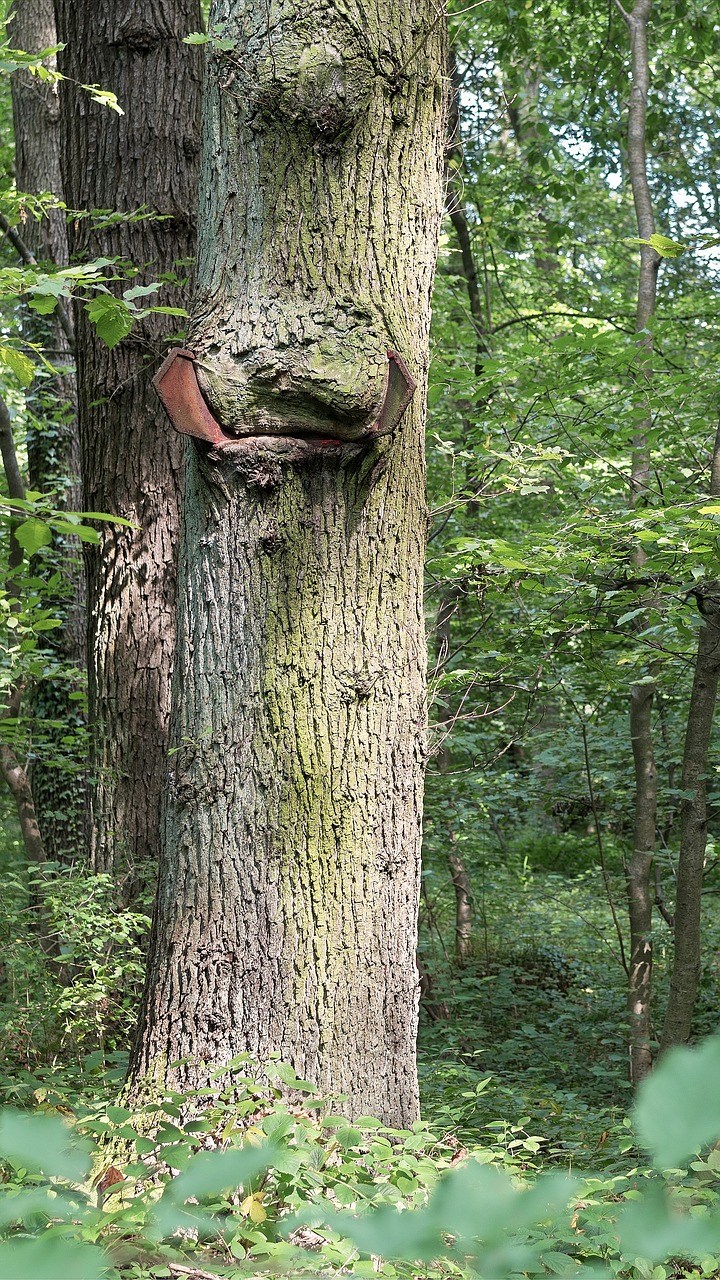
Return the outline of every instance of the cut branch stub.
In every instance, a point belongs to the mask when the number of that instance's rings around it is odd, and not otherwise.
[[[176,347],[170,352],[153,379],[153,385],[174,428],[181,434],[189,435],[217,446],[223,445],[229,439],[205,402],[198,384],[192,353]]]
[[[282,439],[292,442],[299,440],[295,433],[258,434],[257,430],[244,434],[226,430],[207,404],[199,384],[194,353],[176,347],[169,353],[153,380],[153,384],[175,430],[208,443],[216,449],[241,448],[251,443],[254,449],[265,442],[274,452]],[[373,423],[360,441],[356,437],[347,443],[368,443],[379,437],[391,434],[398,425],[411,400],[416,384],[402,358],[394,350],[389,350],[384,392]],[[301,437],[303,444],[321,448],[341,445],[344,438],[309,432]]]

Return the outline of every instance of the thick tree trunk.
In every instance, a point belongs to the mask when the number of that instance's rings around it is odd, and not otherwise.
[[[110,352],[94,335],[84,309],[76,309],[80,442],[85,507],[123,516],[140,527],[136,530],[105,526],[101,545],[87,548],[89,707],[92,735],[91,864],[114,875],[128,901],[143,881],[153,883],[158,846],[175,626],[176,568],[182,462],[181,441],[169,432],[150,382],[178,320],[151,316]],[[70,223],[72,254],[85,259],[103,256],[129,261],[139,267],[139,284],[175,271],[179,284],[164,288],[159,302],[182,306],[186,294],[182,286],[193,253],[199,123],[200,72],[197,52],[181,43],[184,35],[200,26],[199,0],[56,0],[57,35],[67,46],[58,58],[61,71],[75,80],[113,89],[126,113],[121,117],[97,104],[75,84],[62,84],[63,176],[66,201],[71,208],[154,212],[163,218],[101,225],[86,217]]]
[[[261,1060],[278,1051],[301,1075],[342,1096],[348,1114],[375,1113],[389,1123],[406,1125],[419,1114],[415,1053],[418,977],[415,960],[425,728],[425,645],[421,591],[425,529],[423,425],[431,290],[441,209],[446,67],[442,16],[430,0],[399,9],[387,0],[337,9],[309,0],[300,15],[272,3],[258,10],[246,0],[217,0],[209,22],[234,48],[210,48],[206,84],[198,296],[190,337],[206,400],[194,402],[198,420],[215,415],[218,446],[194,445],[187,472],[170,772],[163,854],[144,1008],[131,1071],[138,1094],[147,1075],[187,1086],[207,1083],[213,1070],[245,1050]],[[398,353],[418,385],[404,414],[409,383],[391,352]]]

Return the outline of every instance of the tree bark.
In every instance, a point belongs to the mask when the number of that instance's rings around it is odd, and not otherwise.
[[[447,844],[447,861],[455,897],[454,950],[456,965],[462,969],[467,963],[471,950],[473,917],[471,880],[464,861],[457,847],[457,834],[450,812],[446,811],[441,822]],[[461,591],[449,589],[443,596],[439,604],[436,629],[438,655],[436,670],[441,673],[450,651],[451,629],[452,619],[460,607]],[[450,742],[452,710],[450,698],[440,696],[437,701],[440,718],[446,721],[437,753],[438,773],[447,775],[451,771],[452,761]]]
[[[405,1126],[419,1115],[415,1053],[418,977],[415,960],[426,723],[422,573],[426,523],[423,434],[431,288],[442,202],[446,54],[443,14],[428,0],[400,10],[387,0],[335,8],[310,0],[301,12],[256,8],[246,0],[216,0],[209,24],[233,48],[210,47],[207,63],[198,292],[189,336],[205,398],[223,435],[218,447],[194,444],[187,465],[177,652],[164,842],[145,1000],[130,1074],[139,1094],[149,1078],[186,1087],[208,1083],[214,1070],[244,1051],[262,1061],[276,1051],[302,1076],[343,1097],[342,1110]],[[388,352],[398,353],[418,385],[405,413],[389,387],[401,368]]]
[[[680,844],[677,872],[674,920],[674,956],[670,987],[660,1047],[662,1052],[675,1045],[688,1043],[701,973],[701,909],[702,885],[707,839],[707,780],[708,758],[720,676],[720,582],[701,583],[694,595],[703,620],[698,637],[694,676],[689,706],[682,766]],[[716,434],[711,471],[710,496],[720,497],[720,426]]]
[[[630,728],[636,783],[636,793],[633,832],[633,850],[626,870],[630,933],[630,957],[628,979],[628,1003],[630,1070],[631,1083],[638,1083],[652,1069],[652,1053],[650,1039],[650,1001],[652,989],[652,912],[654,894],[651,890],[651,873],[655,847],[656,830],[657,778],[652,739],[652,710],[655,688],[653,683],[636,683],[631,690]]]
[[[104,526],[101,545],[86,547],[91,768],[90,859],[96,869],[114,874],[128,902],[143,882],[153,884],[157,859],[175,626],[176,567],[182,464],[181,440],[169,433],[151,385],[152,376],[180,320],[156,315],[149,317],[111,351],[96,337],[83,307],[76,308],[79,419],[84,506],[128,518],[138,529]],[[183,305],[189,260],[194,252],[200,83],[198,51],[182,44],[183,35],[200,27],[199,0],[85,0],[55,0],[58,37],[67,45],[59,56],[60,71],[75,80],[113,89],[126,113],[121,117],[94,102],[76,85],[65,81],[61,92],[62,156],[65,197],[70,208],[152,212],[162,217],[102,225],[87,216],[70,223],[71,253],[84,260],[104,256],[136,264],[139,284],[169,274],[176,282],[162,289],[162,305]]]
[[[630,929],[630,968],[628,992],[631,1082],[638,1083],[653,1067],[650,1040],[650,1002],[652,986],[652,946],[651,921],[654,892],[651,879],[656,834],[657,796],[657,776],[653,757],[651,712],[657,685],[650,679],[635,684],[631,690],[630,722],[636,785],[633,850],[627,870],[627,883]],[[647,104],[650,81],[647,29],[653,0],[638,0],[630,14],[615,0],[630,35],[632,65],[627,139],[628,165],[639,238],[649,240],[655,229],[652,199],[647,176],[646,132]],[[649,329],[656,305],[659,256],[650,245],[641,245],[636,308],[636,329],[640,354],[638,378],[639,396],[645,403],[652,380],[652,335]],[[646,503],[651,472],[651,460],[647,437],[653,421],[648,407],[647,417],[638,424],[632,440],[630,503]],[[645,558],[640,548],[634,555],[634,565],[641,567]]]

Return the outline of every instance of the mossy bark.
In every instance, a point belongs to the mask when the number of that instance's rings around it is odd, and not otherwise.
[[[271,4],[266,8],[217,0],[209,25],[226,48],[210,45],[207,72],[198,295],[189,336],[205,396],[224,429],[242,442],[215,449],[193,444],[187,469],[180,579],[180,610],[163,853],[146,994],[132,1068],[134,1080],[157,1076],[158,1063],[186,1060],[167,1074],[174,1085],[197,1086],[240,1051],[264,1059],[276,1051],[302,1076],[346,1097],[343,1109],[404,1125],[418,1116],[415,1046],[418,985],[415,955],[426,722],[422,572],[426,525],[423,436],[431,289],[442,200],[442,156],[446,99],[444,23],[430,0],[397,9],[384,0],[369,5]],[[418,386],[410,405],[392,435],[373,435],[391,350],[399,353]]]

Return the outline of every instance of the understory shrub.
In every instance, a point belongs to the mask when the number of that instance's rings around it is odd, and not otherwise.
[[[720,1037],[695,1050],[673,1050],[641,1089],[633,1117],[637,1138],[651,1159],[614,1175],[582,1178],[567,1171],[535,1175],[518,1161],[515,1141],[461,1149],[453,1135],[435,1133],[422,1122],[405,1131],[390,1130],[368,1116],[349,1123],[279,1061],[259,1074],[247,1058],[234,1061],[234,1086],[210,1102],[206,1091],[184,1096],[170,1092],[137,1112],[112,1103],[79,1110],[74,1117],[6,1108],[0,1115],[0,1153],[5,1191],[0,1204],[0,1274],[10,1280],[135,1280],[179,1276],[241,1280],[268,1274],[329,1277],[338,1275],[437,1278],[453,1275],[499,1280],[538,1276],[625,1277],[642,1280],[716,1276],[720,1267],[720,1159],[712,1145],[720,1136]],[[532,1156],[543,1140],[527,1134],[518,1145]],[[113,1164],[112,1152],[127,1148],[130,1158]]]

